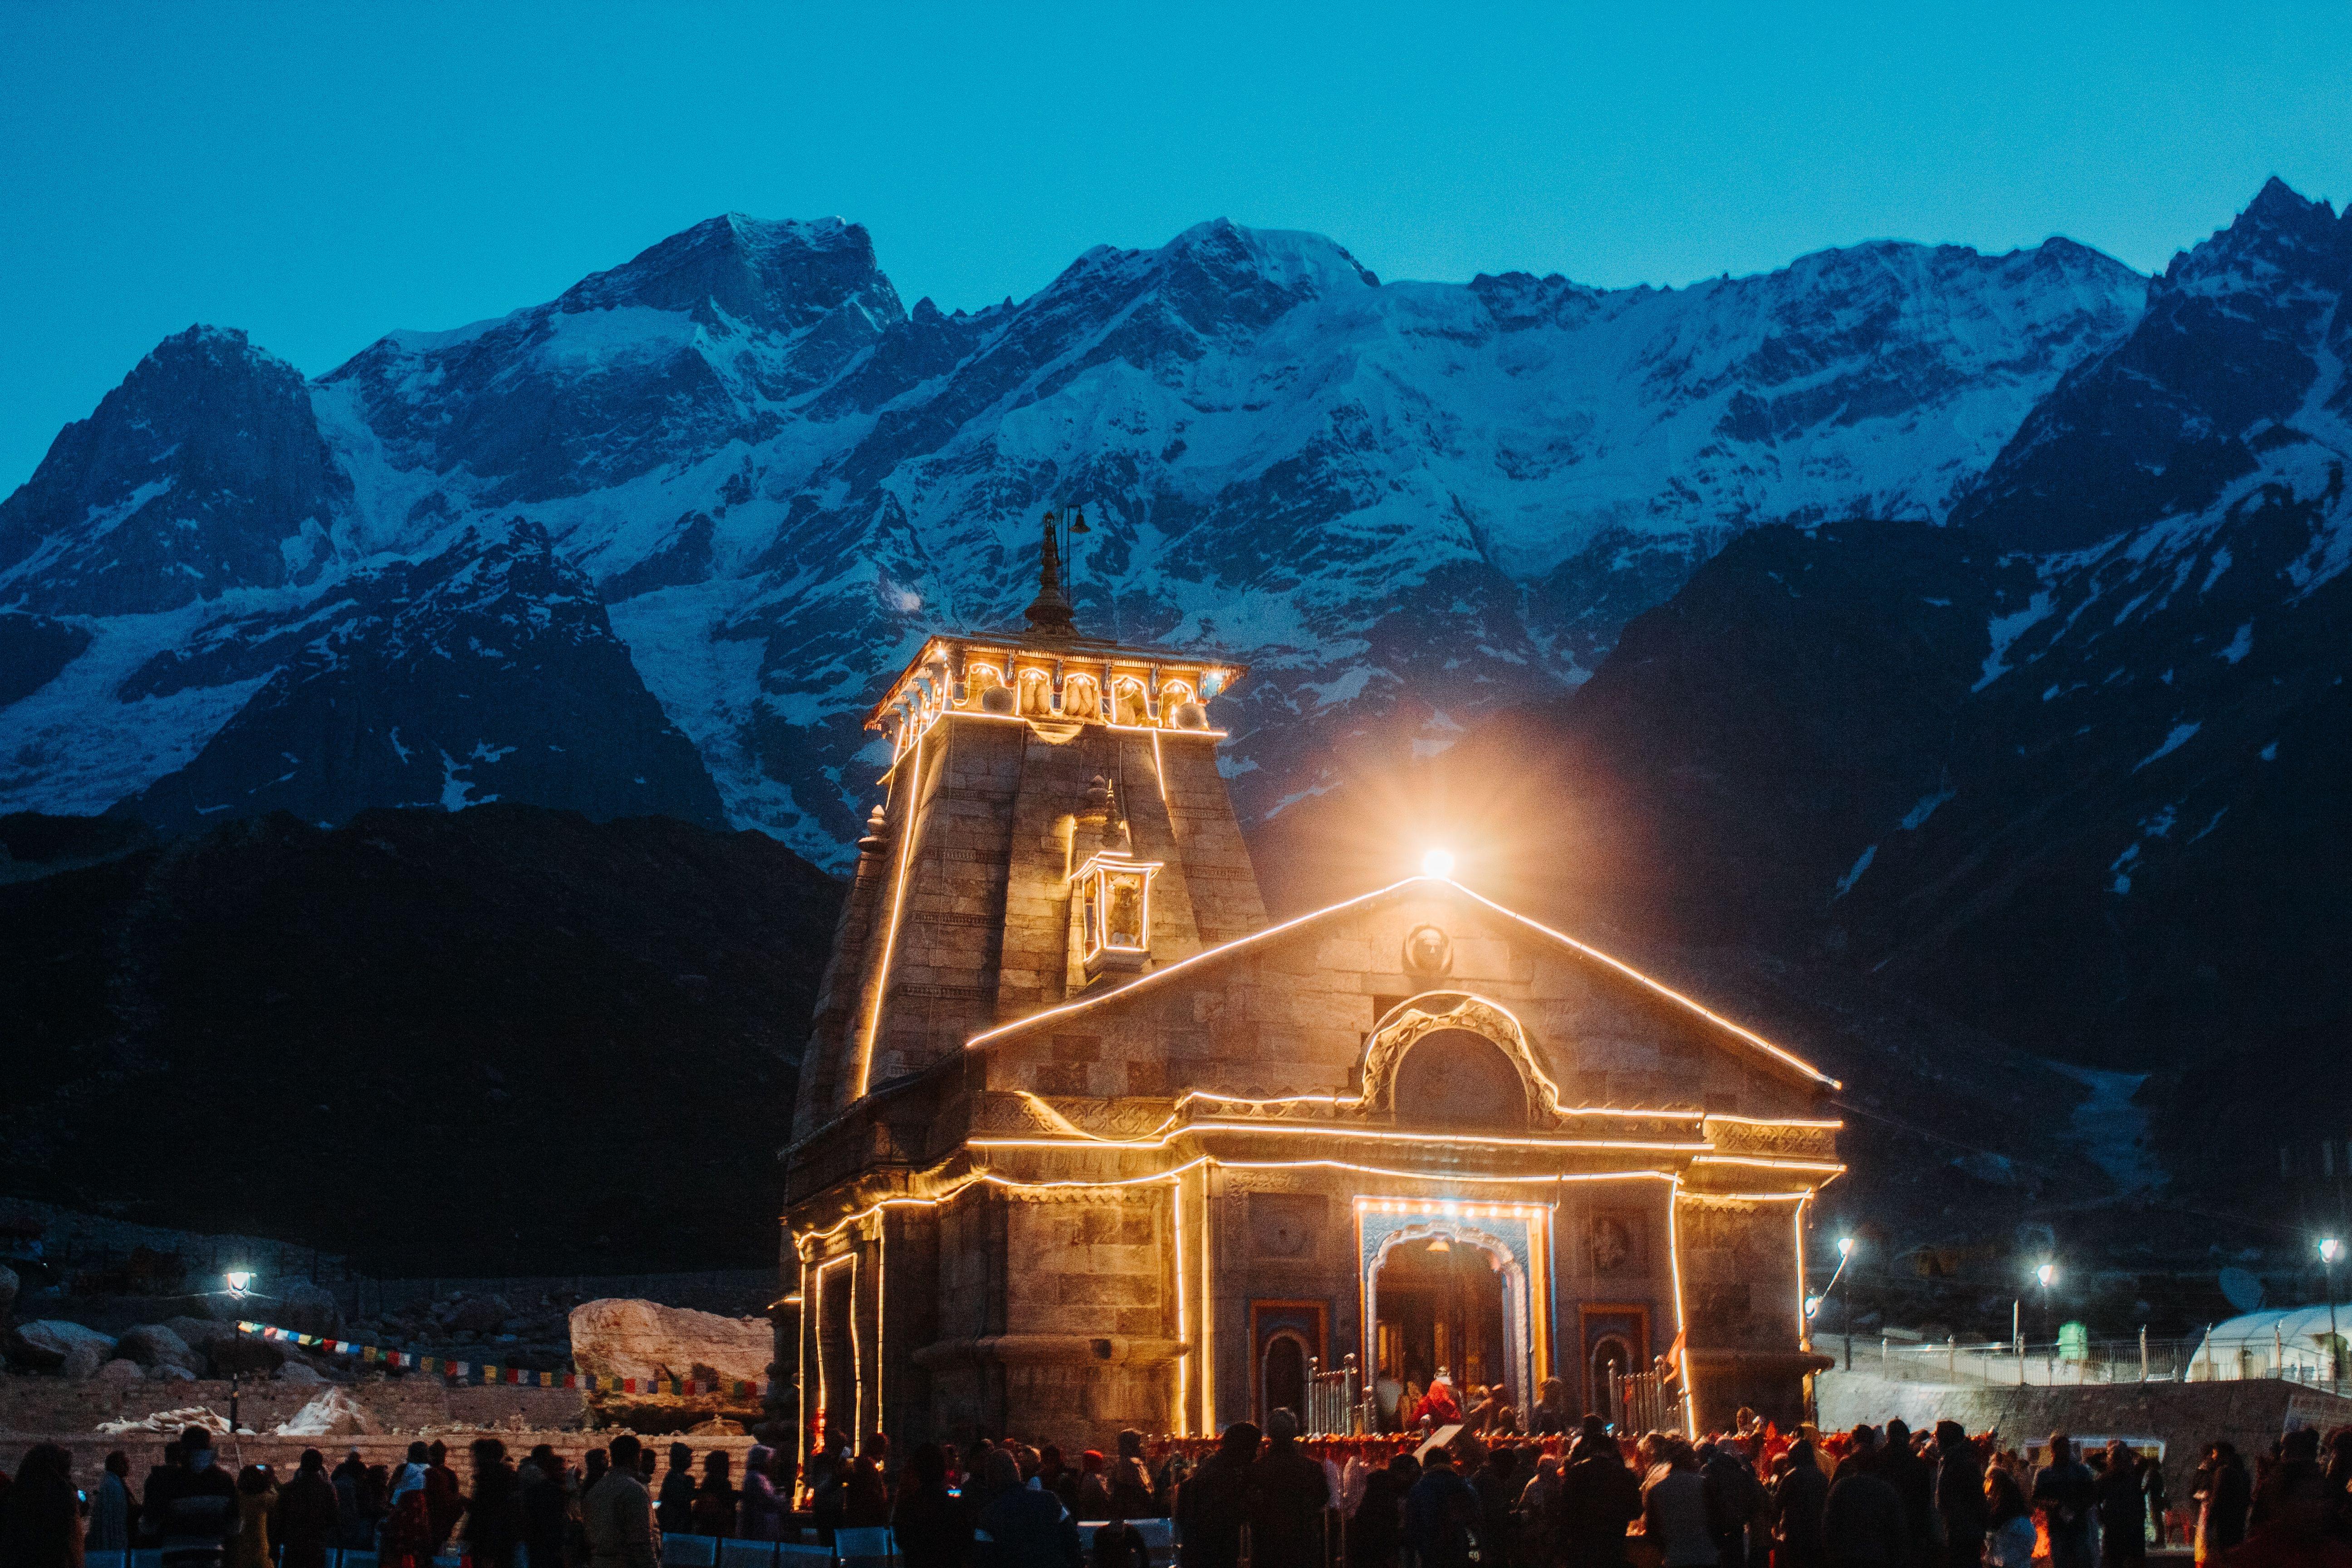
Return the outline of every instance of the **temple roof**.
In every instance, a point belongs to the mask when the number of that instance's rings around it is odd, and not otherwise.
[[[1062,1024],[1079,1014],[1133,1005],[1188,979],[1198,982],[1222,964],[1280,941],[1313,936],[1387,902],[1439,890],[1462,897],[1545,941],[1597,965],[1707,1026],[1728,1044],[1764,1058],[1780,1070],[1832,1091],[1843,1085],[1801,1058],[1617,958],[1500,905],[1446,878],[1415,877],[1253,933],[1147,973],[1114,990],[1090,995],[976,1035],[966,1047],[993,1049],[1031,1031]]]

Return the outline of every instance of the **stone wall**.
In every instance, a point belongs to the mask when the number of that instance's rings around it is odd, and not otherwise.
[[[581,1425],[586,1409],[583,1394],[575,1390],[451,1384],[435,1378],[377,1378],[344,1385],[382,1429],[412,1432],[429,1426],[521,1425],[549,1430]],[[0,1432],[89,1432],[102,1421],[141,1418],[158,1411],[201,1405],[226,1415],[232,1389],[226,1381],[111,1383],[104,1381],[74,1382],[51,1376],[0,1375]],[[241,1423],[262,1430],[289,1420],[327,1385],[274,1381],[241,1381],[236,1389]]]
[[[2191,1476],[2207,1442],[2231,1440],[2251,1464],[2283,1435],[2291,1408],[2304,1425],[2327,1429],[2352,1423],[2352,1400],[2291,1382],[2265,1379],[2208,1383],[2151,1383],[2076,1386],[1947,1385],[1888,1380],[1858,1373],[1830,1372],[1816,1378],[1816,1400],[1824,1430],[1900,1417],[1917,1431],[1941,1418],[1958,1420],[1972,1433],[1997,1431],[2006,1445],[2020,1446],[2062,1429],[2075,1436],[2153,1436],[2164,1439],[2167,1491],[2177,1505],[2189,1498]]]

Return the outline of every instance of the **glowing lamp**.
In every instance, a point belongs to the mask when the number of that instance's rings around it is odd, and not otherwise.
[[[2318,1252],[2324,1262],[2331,1265],[2342,1256],[2343,1249],[2341,1242],[2333,1237],[2322,1240],[2318,1245]]]
[[[1809,1321],[1816,1317],[1822,1302],[1822,1298],[1816,1295],[1807,1297],[1804,1303],[1803,1315]]]
[[[2035,1277],[2040,1285],[2045,1289],[2052,1285],[2057,1274],[2054,1265],[2045,1262],[2038,1267],[2035,1271]]]
[[[1090,974],[1106,967],[1139,967],[1149,952],[1150,881],[1163,863],[1137,861],[1122,854],[1105,852],[1091,857],[1073,877],[1079,903],[1084,962]]]
[[[1422,861],[1423,875],[1435,879],[1450,879],[1455,867],[1455,857],[1444,848],[1432,848],[1425,853]]]
[[[1853,1237],[1841,1237],[1837,1245],[1838,1250],[1842,1258],[1850,1257],[1855,1244]]]
[[[1438,1237],[1431,1241],[1428,1250],[1431,1254],[1438,1254],[1451,1252],[1450,1242],[1443,1237]]]
[[[251,1282],[253,1277],[250,1272],[240,1270],[231,1270],[225,1275],[226,1281],[230,1290],[240,1295],[246,1292]]]

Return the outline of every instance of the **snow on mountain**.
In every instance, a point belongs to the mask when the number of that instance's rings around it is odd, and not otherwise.
[[[1940,518],[2069,368],[2120,342],[2139,317],[2146,280],[2063,239],[2005,256],[1883,242],[1815,254],[1775,273],[1675,289],[1600,290],[1517,273],[1461,284],[1381,283],[1328,238],[1208,222],[1152,250],[1092,249],[1032,298],[973,313],[904,309],[858,226],[726,217],[698,225],[546,304],[446,333],[394,332],[312,384],[310,404],[341,488],[307,586],[281,574],[267,614],[298,616],[343,573],[430,557],[473,528],[527,514],[595,584],[647,687],[703,755],[730,816],[831,860],[855,834],[867,782],[857,721],[877,679],[938,623],[1008,624],[1027,595],[1038,511],[1076,503],[1095,525],[1074,568],[1080,624],[1128,638],[1215,643],[1255,665],[1222,708],[1237,799],[1255,816],[1325,785],[1350,745],[1442,747],[1479,714],[1575,685],[1600,661],[1627,618],[1662,599],[1733,533],[1763,521],[1887,515]],[[75,574],[22,551],[0,578],[0,606],[106,616],[67,593]],[[0,778],[0,805],[64,799],[68,763],[41,754]],[[112,501],[178,475],[89,455],[73,482]],[[187,760],[189,720],[143,778]],[[0,708],[0,756],[30,726]]]

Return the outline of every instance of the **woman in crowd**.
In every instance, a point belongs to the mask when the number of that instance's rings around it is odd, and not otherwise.
[[[724,1451],[713,1450],[705,1456],[703,1480],[695,1494],[691,1507],[691,1533],[722,1539],[735,1535],[737,1494],[730,1481],[730,1458]]]
[[[273,1537],[279,1490],[268,1465],[256,1463],[244,1466],[236,1479],[240,1523],[238,1532],[230,1542],[227,1568],[274,1568],[275,1553]]]

